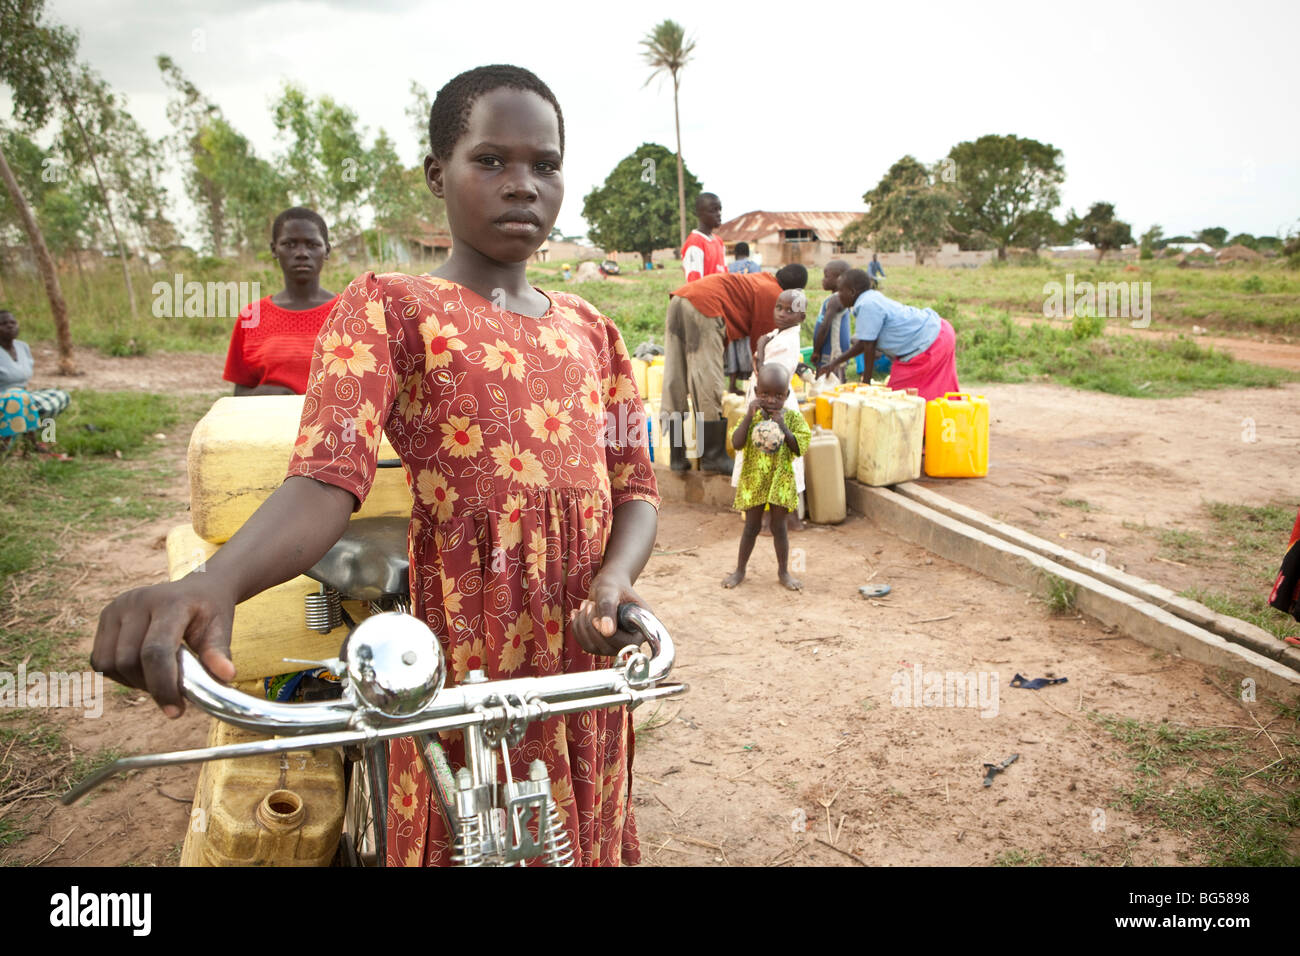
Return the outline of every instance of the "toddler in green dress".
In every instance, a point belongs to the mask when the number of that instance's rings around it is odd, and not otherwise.
[[[732,437],[733,447],[745,449],[734,504],[735,509],[745,512],[745,524],[740,543],[737,568],[723,582],[723,587],[734,588],[744,579],[747,564],[760,530],[765,506],[770,508],[771,529],[777,558],[779,581],[790,590],[802,590],[801,582],[789,574],[787,567],[788,557],[787,515],[798,507],[793,460],[806,454],[811,436],[809,425],[799,411],[785,407],[790,381],[790,371],[776,363],[762,365],[755,377],[755,397]],[[762,421],[771,421],[780,427],[783,441],[773,452],[764,451],[754,443],[754,432]]]

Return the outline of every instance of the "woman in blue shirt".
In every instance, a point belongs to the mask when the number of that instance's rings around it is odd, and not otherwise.
[[[819,374],[835,373],[842,365],[862,354],[868,365],[874,363],[877,353],[888,355],[892,361],[889,385],[896,389],[916,389],[918,394],[927,400],[941,397],[947,392],[960,391],[955,365],[955,333],[950,323],[940,317],[931,309],[920,309],[894,301],[875,290],[873,280],[862,269],[850,269],[840,277],[837,293],[841,302],[849,312],[853,325],[851,348],[819,368]]]

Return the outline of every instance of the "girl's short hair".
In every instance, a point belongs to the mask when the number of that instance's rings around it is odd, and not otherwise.
[[[281,231],[285,223],[292,220],[303,220],[312,222],[317,226],[327,247],[329,246],[329,237],[327,225],[322,217],[312,209],[300,206],[295,206],[282,211],[273,222],[272,235],[272,243],[277,242]]]
[[[502,88],[534,92],[553,106],[557,115],[560,151],[563,156],[565,144],[564,122],[561,108],[551,89],[532,72],[515,66],[498,64],[474,68],[455,77],[439,90],[430,109],[429,132],[431,154],[437,159],[444,160],[450,156],[457,142],[468,131],[468,120],[474,101],[481,95]]]

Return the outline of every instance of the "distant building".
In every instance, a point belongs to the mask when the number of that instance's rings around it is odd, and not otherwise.
[[[862,216],[861,212],[778,212],[752,211],[724,223],[716,229],[714,234],[723,240],[728,257],[734,256],[735,242],[744,241],[750,245],[751,256],[769,268],[798,262],[806,266],[818,266],[840,255],[844,249],[839,237],[848,225]]]
[[[376,241],[382,246],[378,259],[379,263],[406,266],[414,264],[427,269],[437,268],[450,256],[452,241],[449,233],[426,222],[420,222],[412,229],[399,232],[376,232],[368,243],[365,234],[358,233],[338,242],[336,247],[346,261],[375,262],[374,248]]]

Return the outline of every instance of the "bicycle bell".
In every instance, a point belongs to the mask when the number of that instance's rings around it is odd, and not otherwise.
[[[444,656],[437,638],[424,623],[411,615],[399,612],[385,612],[366,618],[351,633],[342,654],[350,681],[360,701],[367,707],[387,717],[402,718],[418,713],[431,703],[443,687],[446,672]]]

